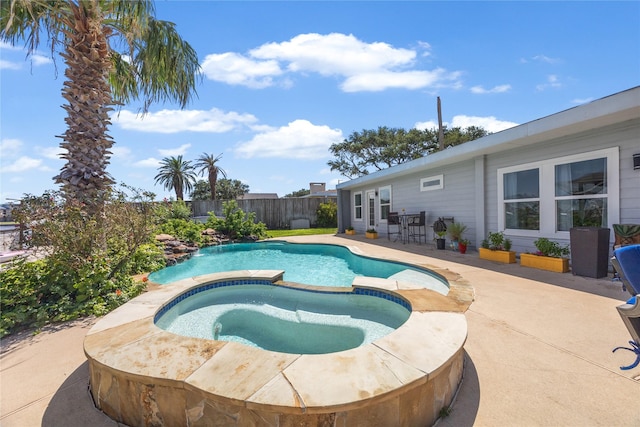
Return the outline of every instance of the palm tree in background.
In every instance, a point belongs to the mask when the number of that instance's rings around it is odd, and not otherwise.
[[[155,183],[162,183],[165,189],[175,191],[177,200],[184,200],[184,190],[189,191],[192,189],[196,179],[196,174],[194,166],[188,161],[183,160],[182,154],[177,157],[169,157],[162,159],[159,172],[155,177]]]
[[[200,70],[197,55],[193,48],[179,36],[173,23],[155,19],[153,2],[146,0],[1,0],[0,5],[0,40],[14,45],[24,41],[28,56],[32,56],[40,46],[40,36],[54,58],[57,52],[62,56],[66,65],[62,94],[67,103],[63,107],[67,113],[66,121],[67,128],[60,146],[66,151],[61,156],[67,162],[54,179],[61,187],[66,199],[81,200],[89,213],[100,213],[106,195],[110,192],[113,180],[106,170],[109,163],[113,141],[107,130],[111,123],[109,115],[115,105],[122,105],[134,100],[142,100],[144,113],[152,102],[177,101],[183,109],[195,92],[195,83]]]
[[[201,174],[207,173],[210,186],[211,200],[216,200],[216,187],[219,173],[226,179],[226,172],[222,169],[216,164],[222,156],[221,154],[215,157],[211,154],[203,153],[196,161],[194,165],[196,169],[200,169],[199,172]]]

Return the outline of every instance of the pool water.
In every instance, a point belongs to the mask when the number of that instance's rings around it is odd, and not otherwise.
[[[204,248],[191,258],[183,263],[160,270],[151,274],[148,278],[156,283],[165,284],[191,277],[210,273],[239,270],[284,270],[284,280],[288,281],[321,286],[350,287],[356,276],[405,279],[412,282],[416,282],[446,295],[449,291],[447,282],[430,271],[405,264],[360,256],[341,246],[324,244],[301,244],[271,241],[266,242],[231,244]]]
[[[346,350],[370,343],[388,334],[406,322],[411,312],[401,304],[382,297],[341,292],[337,293],[312,292],[279,286],[247,284],[243,285],[222,287],[201,291],[178,302],[156,319],[157,326],[170,332],[186,336],[224,341],[231,341],[276,352],[299,354],[322,354]]]

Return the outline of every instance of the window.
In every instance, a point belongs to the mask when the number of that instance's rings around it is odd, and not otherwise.
[[[511,235],[534,236],[567,236],[572,227],[583,226],[606,227],[618,218],[619,191],[618,184],[618,168],[619,156],[617,147],[602,150],[501,169],[498,170],[498,225],[500,229],[509,230]]]
[[[389,213],[391,209],[391,188],[392,187],[388,186],[379,188],[379,197],[380,219],[386,221],[388,217]]]
[[[436,175],[438,176],[433,176],[425,178],[420,179],[420,191],[430,191],[434,190],[443,189],[443,175]]]
[[[602,227],[607,225],[607,158],[597,158],[590,160],[555,165],[555,193],[557,225],[557,231],[569,231],[571,227],[580,226]]]
[[[505,228],[509,229],[532,230],[539,230],[539,219],[540,194],[539,169],[531,169],[521,171],[506,173],[503,176],[504,212],[505,224]]]
[[[362,192],[359,192],[354,194],[354,219],[357,220],[361,220],[363,219],[363,215],[362,208],[363,210],[362,201]]]

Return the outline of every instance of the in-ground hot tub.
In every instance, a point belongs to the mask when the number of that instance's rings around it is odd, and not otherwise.
[[[467,330],[463,313],[438,311],[451,306],[445,296],[424,288],[397,289],[398,282],[375,278],[368,286],[366,278],[359,278],[357,287],[341,290],[279,283],[282,271],[245,271],[214,274],[186,279],[142,295],[112,312],[95,325],[85,338],[85,352],[89,360],[91,392],[98,408],[117,421],[133,426],[154,425],[188,426],[209,425],[231,425],[274,426],[278,425],[405,426],[433,424],[442,408],[450,404],[462,377],[464,344]],[[328,292],[336,298],[352,296],[359,293],[411,309],[407,319],[394,330],[372,341],[350,349],[323,354],[306,354],[271,351],[237,342],[177,335],[159,328],[154,321],[194,295],[216,289],[260,286],[271,287],[274,282],[279,286],[278,292],[314,292],[325,298]]]

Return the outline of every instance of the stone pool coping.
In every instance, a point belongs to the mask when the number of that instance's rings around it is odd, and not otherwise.
[[[375,400],[386,400],[412,389],[425,385],[446,369],[447,380],[441,405],[449,404],[460,380],[463,348],[467,335],[467,325],[464,313],[466,306],[438,293],[413,284],[378,278],[357,277],[352,286],[384,290],[395,293],[411,303],[412,312],[407,322],[395,331],[372,343],[346,351],[317,355],[303,355],[272,352],[235,343],[179,336],[161,329],[154,324],[154,315],[166,304],[189,289],[216,281],[239,280],[269,280],[281,286],[351,292],[353,288],[328,288],[288,283],[281,280],[283,272],[274,270],[246,270],[210,274],[177,281],[141,295],[110,313],[94,325],[85,338],[84,350],[90,364],[92,390],[97,406],[114,419],[131,421],[140,418],[141,414],[123,414],[130,410],[122,395],[114,400],[111,380],[105,381],[107,376],[139,384],[153,384],[173,389],[187,389],[214,401],[220,401],[256,412],[273,412],[289,414],[320,414],[350,411],[365,407]],[[460,365],[455,375],[449,373],[453,362]],[[202,416],[196,404],[192,409],[195,417]],[[183,424],[184,420],[175,419],[176,423]],[[164,423],[172,424],[165,416]]]

